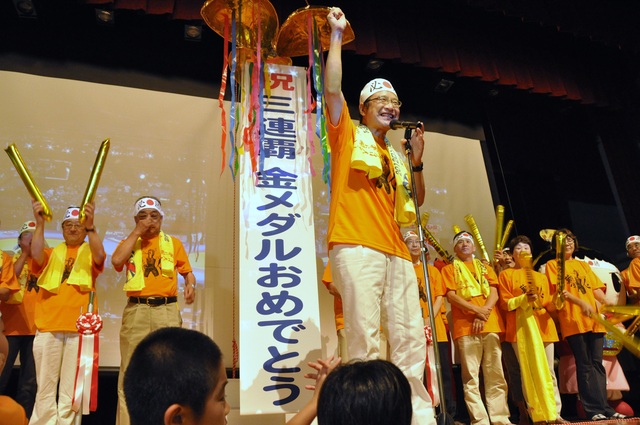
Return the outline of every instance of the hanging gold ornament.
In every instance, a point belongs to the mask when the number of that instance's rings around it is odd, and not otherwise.
[[[308,41],[309,35],[308,26],[309,14],[316,23],[318,29],[320,44],[324,52],[329,49],[331,30],[327,20],[327,16],[331,8],[323,6],[306,6],[295,11],[285,20],[279,33],[277,39],[276,50],[279,55],[287,57],[306,56],[309,52]],[[354,40],[355,36],[350,24],[347,21],[347,26],[344,30],[342,44],[346,44]]]
[[[260,25],[261,37],[260,47],[265,57],[276,57],[275,40],[279,30],[279,20],[275,9],[271,3],[267,0],[207,0],[201,9],[201,15],[208,26],[215,32],[224,37],[225,21],[231,25],[232,15],[235,10],[237,23],[236,34],[237,47],[248,48],[256,51],[258,44],[258,21]]]

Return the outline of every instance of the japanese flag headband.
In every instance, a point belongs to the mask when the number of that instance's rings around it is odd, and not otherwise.
[[[144,209],[155,209],[160,213],[162,217],[164,217],[164,213],[161,206],[160,201],[154,198],[150,197],[144,197],[136,201],[134,208],[134,216],[137,216],[140,211]]]

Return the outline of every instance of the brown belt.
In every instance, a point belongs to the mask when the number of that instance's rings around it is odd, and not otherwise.
[[[140,304],[145,304],[151,306],[157,306],[164,305],[177,302],[177,296],[169,297],[154,296],[150,297],[138,297],[132,296],[127,300],[131,303]]]

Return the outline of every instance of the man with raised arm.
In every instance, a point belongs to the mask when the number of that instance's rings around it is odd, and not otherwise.
[[[342,35],[348,24],[344,14],[339,8],[331,8],[327,18],[332,31],[324,79],[329,142],[331,151],[331,198],[328,236],[330,257],[334,282],[342,297],[348,357],[352,359],[375,359],[379,357],[380,329],[385,333],[390,345],[391,359],[406,375],[412,388],[413,424],[428,424],[435,423],[431,400],[422,382],[425,366],[426,347],[416,277],[408,250],[402,238],[400,227],[414,225],[416,216],[411,191],[411,180],[415,179],[418,203],[423,203],[425,191],[422,172],[423,132],[421,128],[414,130],[411,140],[412,151],[407,165],[385,137],[392,120],[398,119],[401,103],[391,83],[381,78],[374,79],[364,86],[359,101],[361,123],[358,127],[352,122],[342,90]]]

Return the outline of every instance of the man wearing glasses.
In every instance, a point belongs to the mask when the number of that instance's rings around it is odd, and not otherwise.
[[[124,289],[127,293],[128,302],[124,310],[120,335],[121,364],[118,382],[118,401],[117,424],[124,425],[130,423],[124,395],[123,381],[125,372],[134,349],[143,338],[153,330],[165,327],[181,327],[182,321],[180,311],[177,307],[178,283],[178,275],[182,275],[185,282],[184,297],[187,304],[194,303],[196,281],[186,252],[180,240],[161,231],[164,214],[160,201],[156,197],[145,196],[137,200],[134,205],[134,216],[135,226],[127,238],[120,243],[112,255],[112,263],[116,271],[120,272],[125,268],[126,278]]]
[[[76,371],[78,360],[79,334],[76,327],[76,322],[81,313],[86,312],[89,304],[90,294],[95,288],[96,277],[103,271],[106,257],[102,241],[94,226],[94,204],[87,204],[84,209],[86,219],[81,225],[79,221],[80,207],[69,207],[66,211],[62,224],[64,242],[52,249],[46,248],[44,236],[44,224],[43,207],[40,202],[33,201],[33,209],[36,225],[31,244],[31,254],[33,258],[33,273],[39,276],[38,281],[39,291],[34,315],[37,332],[33,342],[33,355],[35,360],[37,389],[34,408],[30,420],[31,424],[50,424],[53,417],[58,419],[53,421],[58,424],[73,424],[77,414],[72,407]]]
[[[401,235],[400,227],[415,224],[415,208],[412,198],[410,180],[415,179],[418,202],[423,203],[425,191],[422,172],[423,132],[421,128],[416,129],[411,138],[412,153],[406,166],[385,136],[392,120],[398,120],[401,104],[391,83],[381,78],[374,79],[365,85],[359,98],[360,126],[353,125],[342,90],[342,69],[341,50],[343,33],[347,26],[345,15],[339,8],[331,8],[327,19],[332,30],[324,80],[329,140],[331,150],[331,197],[328,239],[333,278],[342,298],[348,355],[350,359],[375,359],[380,357],[380,327],[386,335],[390,345],[391,359],[406,375],[412,388],[413,424],[435,424],[431,400],[422,382],[425,366],[426,346],[416,278],[410,255]]]

